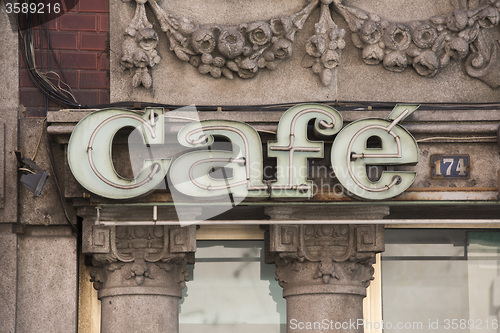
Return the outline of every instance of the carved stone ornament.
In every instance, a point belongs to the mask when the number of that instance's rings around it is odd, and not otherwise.
[[[122,289],[137,286],[146,286],[148,293],[161,294],[180,297],[181,291],[185,286],[188,276],[185,266],[190,258],[190,254],[195,251],[194,232],[193,227],[144,226],[122,227],[103,227],[93,226],[86,232],[92,234],[88,236],[97,241],[90,244],[84,245],[84,252],[93,254],[93,262],[94,266],[91,271],[91,281],[94,282],[94,287],[107,295],[110,290],[127,293],[131,291]]]
[[[384,251],[383,225],[309,225],[281,225],[271,226],[270,237],[270,251],[276,265],[276,278],[284,290],[284,295],[290,295],[308,286],[323,289],[328,286],[340,293],[365,294],[365,290],[373,279],[373,265],[376,253]]]
[[[452,60],[465,60],[466,73],[481,80],[493,88],[500,87],[499,52],[499,42],[485,37],[483,30],[495,27],[499,24],[500,0],[464,0],[452,14],[435,16],[428,19],[403,23],[390,21],[356,7],[346,5],[344,0],[307,0],[304,8],[298,12],[265,20],[236,25],[200,24],[187,17],[177,17],[160,7],[157,0],[136,0],[136,13],[126,29],[121,64],[132,72],[132,83],[134,87],[152,88],[153,82],[150,70],[161,61],[156,49],[158,42],[158,35],[146,16],[147,3],[169,39],[170,48],[180,60],[190,63],[202,74],[208,74],[215,78],[225,77],[232,80],[236,76],[245,79],[252,78],[261,68],[275,69],[279,60],[290,58],[296,33],[301,30],[312,12],[320,6],[320,19],[315,25],[314,35],[309,38],[305,46],[306,54],[302,63],[303,67],[311,68],[325,86],[329,85],[333,76],[333,69],[340,64],[340,53],[346,44],[344,40],[345,31],[338,28],[332,17],[332,11],[336,12],[348,23],[354,45],[361,50],[364,63],[371,65],[381,65],[389,71],[400,72],[411,66],[420,76],[433,77]],[[122,0],[129,3],[133,0]]]

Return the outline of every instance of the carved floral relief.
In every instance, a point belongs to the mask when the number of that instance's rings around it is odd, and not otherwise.
[[[341,63],[341,50],[346,47],[345,30],[338,28],[331,13],[336,12],[348,25],[354,46],[361,50],[360,56],[367,65],[379,65],[392,72],[402,72],[411,67],[422,77],[433,77],[452,62],[463,61],[467,75],[481,80],[493,88],[500,87],[499,52],[499,41],[487,37],[485,30],[497,27],[500,20],[500,0],[464,0],[455,11],[446,15],[438,15],[425,20],[406,22],[393,22],[376,14],[348,5],[346,0],[305,0],[305,6],[299,12],[253,22],[247,22],[236,25],[210,24],[201,24],[188,17],[177,17],[162,8],[156,0],[136,0],[136,12],[126,30],[122,48],[121,65],[132,72],[132,86],[150,88],[154,85],[150,71],[162,60],[157,51],[158,35],[146,15],[146,4],[150,8],[168,39],[170,48],[179,60],[189,63],[202,74],[218,78],[232,79],[236,77],[247,79],[254,77],[260,69],[274,70],[280,61],[291,57],[296,33],[301,30],[313,11],[319,7],[321,17],[315,25],[314,34],[309,37],[304,47],[306,52],[302,65],[317,74],[323,85],[328,86],[333,79],[333,69]]]

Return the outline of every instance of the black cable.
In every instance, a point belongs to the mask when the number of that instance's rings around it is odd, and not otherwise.
[[[393,102],[350,101],[303,101],[299,102],[261,105],[195,105],[198,111],[266,111],[284,111],[293,106],[303,103],[319,103],[331,106],[339,110],[363,111],[374,110],[391,110],[395,105],[401,103]],[[482,109],[487,110],[496,109],[500,109],[500,103],[471,103],[467,104],[459,103],[423,103],[419,105],[421,110],[478,110]],[[185,107],[185,105],[177,105],[147,102],[127,101],[113,103],[85,106],[85,108],[92,109],[112,108],[115,107],[119,108],[140,109],[148,107],[160,107],[171,110]],[[420,103],[411,103],[415,105]]]
[[[46,28],[45,24],[40,24],[43,29],[46,37],[48,50],[54,55],[54,50],[51,43],[50,34],[49,30]],[[67,80],[64,72],[61,67],[59,60],[54,56],[53,58],[57,66],[57,68],[61,74],[63,82],[67,82]],[[71,96],[73,101],[77,104],[79,104],[74,97],[75,96]],[[49,68],[50,70],[50,65]]]
[[[20,22],[18,22],[18,29],[22,56],[27,68],[30,77],[35,86],[46,96],[52,101],[61,106],[72,108],[81,108],[80,104],[75,101],[74,98],[69,98],[65,93],[54,86],[44,74],[40,73],[38,68],[36,65],[33,42],[33,25],[34,15],[28,14],[23,16],[26,21],[26,29],[22,30],[20,28]],[[47,41],[48,48],[53,56],[54,54],[49,38]],[[42,34],[41,30],[40,39],[40,43],[43,44]],[[43,65],[43,51],[42,53],[42,67]],[[54,57],[59,68],[60,68],[56,58]]]

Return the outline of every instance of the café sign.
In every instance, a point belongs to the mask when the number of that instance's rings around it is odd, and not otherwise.
[[[307,179],[307,173],[308,159],[324,159],[325,142],[308,138],[308,126],[313,122],[314,137],[333,140],[331,151],[331,166],[338,180],[353,196],[366,200],[381,200],[394,197],[404,192],[414,182],[415,172],[393,170],[399,165],[415,165],[418,161],[418,147],[414,138],[400,123],[417,109],[418,105],[398,104],[386,119],[370,118],[355,121],[343,127],[343,118],[337,110],[323,104],[301,104],[291,108],[284,113],[279,122],[275,140],[267,142],[267,156],[276,159],[276,180],[264,181],[263,145],[259,133],[247,123],[224,120],[195,121],[183,126],[177,133],[177,144],[185,148],[185,152],[171,156],[162,156],[152,150],[148,157],[141,160],[142,168],[131,180],[119,175],[115,169],[112,158],[113,139],[119,130],[130,126],[141,135],[144,150],[159,145],[166,145],[165,138],[170,128],[164,124],[170,113],[158,108],[147,109],[145,113],[116,109],[105,109],[91,113],[77,124],[71,136],[68,147],[68,160],[71,171],[79,183],[89,191],[103,197],[114,199],[130,199],[146,194],[163,184],[168,175],[171,187],[187,196],[197,198],[210,198],[230,194],[235,197],[308,198],[312,196],[313,181]],[[375,180],[370,178],[367,173],[367,166],[390,166]],[[222,149],[215,143],[221,140],[230,148]],[[214,170],[222,170],[224,177],[214,176]],[[368,142],[376,142],[375,146]]]

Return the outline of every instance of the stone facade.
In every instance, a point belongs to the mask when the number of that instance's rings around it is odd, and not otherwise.
[[[331,318],[344,323],[363,319],[363,299],[373,278],[376,254],[384,251],[384,228],[424,224],[428,227],[446,227],[458,218],[466,229],[473,225],[490,228],[498,226],[498,187],[500,163],[498,156],[499,98],[499,0],[382,1],[374,2],[355,0],[198,1],[163,0],[109,1],[110,34],[107,38],[107,2],[85,0],[50,24],[48,30],[69,42],[55,45],[56,56],[84,104],[131,101],[127,105],[142,110],[145,103],[160,103],[168,109],[184,105],[209,105],[208,111],[199,112],[200,120],[224,120],[245,122],[258,131],[264,145],[273,141],[281,116],[290,105],[307,101],[324,101],[340,110],[345,125],[367,118],[386,118],[396,102],[428,104],[405,120],[405,126],[420,145],[417,166],[404,166],[417,174],[412,186],[402,195],[382,203],[365,202],[321,189],[321,185],[336,186],[335,177],[310,176],[321,190],[308,200],[264,198],[245,202],[211,222],[219,225],[214,239],[231,238],[230,229],[241,223],[262,225],[263,232],[253,230],[252,237],[266,233],[265,257],[273,265],[287,305],[287,332],[303,332],[293,328],[294,323],[316,322]],[[101,332],[178,332],[179,302],[188,279],[186,265],[196,263],[197,225],[180,226],[171,193],[165,188],[129,201],[104,199],[82,188],[74,178],[67,161],[68,139],[79,121],[94,110],[60,110],[46,101],[34,86],[25,86],[28,77],[18,59],[18,36],[13,18],[2,4],[0,9],[1,45],[0,92],[0,264],[0,332],[78,332],[79,285],[92,281],[101,303]],[[469,178],[451,179],[432,177],[433,157],[444,154],[467,155],[471,162]],[[36,197],[18,181],[21,174],[28,172],[16,160],[17,149],[50,174],[42,196]],[[190,220],[214,208],[211,200],[188,205]],[[117,135],[114,166],[127,155],[123,138]],[[330,140],[325,140],[326,156],[317,166],[328,171]],[[79,276],[78,263],[89,265],[90,276]],[[38,56],[43,55],[43,42],[37,41]],[[287,103],[266,108],[252,105]],[[26,104],[32,92],[39,98]]]
[[[0,250],[2,263],[0,270],[0,296],[1,302],[0,309],[3,331],[8,333],[15,332],[16,322],[17,265],[17,237],[15,233],[15,226],[18,214],[17,194],[17,179],[16,174],[17,164],[13,152],[17,147],[18,138],[17,125],[17,111],[19,94],[17,89],[18,75],[17,66],[18,68],[17,49],[18,45],[17,36],[14,29],[15,23],[8,17],[4,11],[0,9],[0,26],[3,32],[0,39],[2,45],[10,45],[0,55],[2,65],[0,69],[1,80],[0,87],[3,92],[0,97],[0,143]]]

